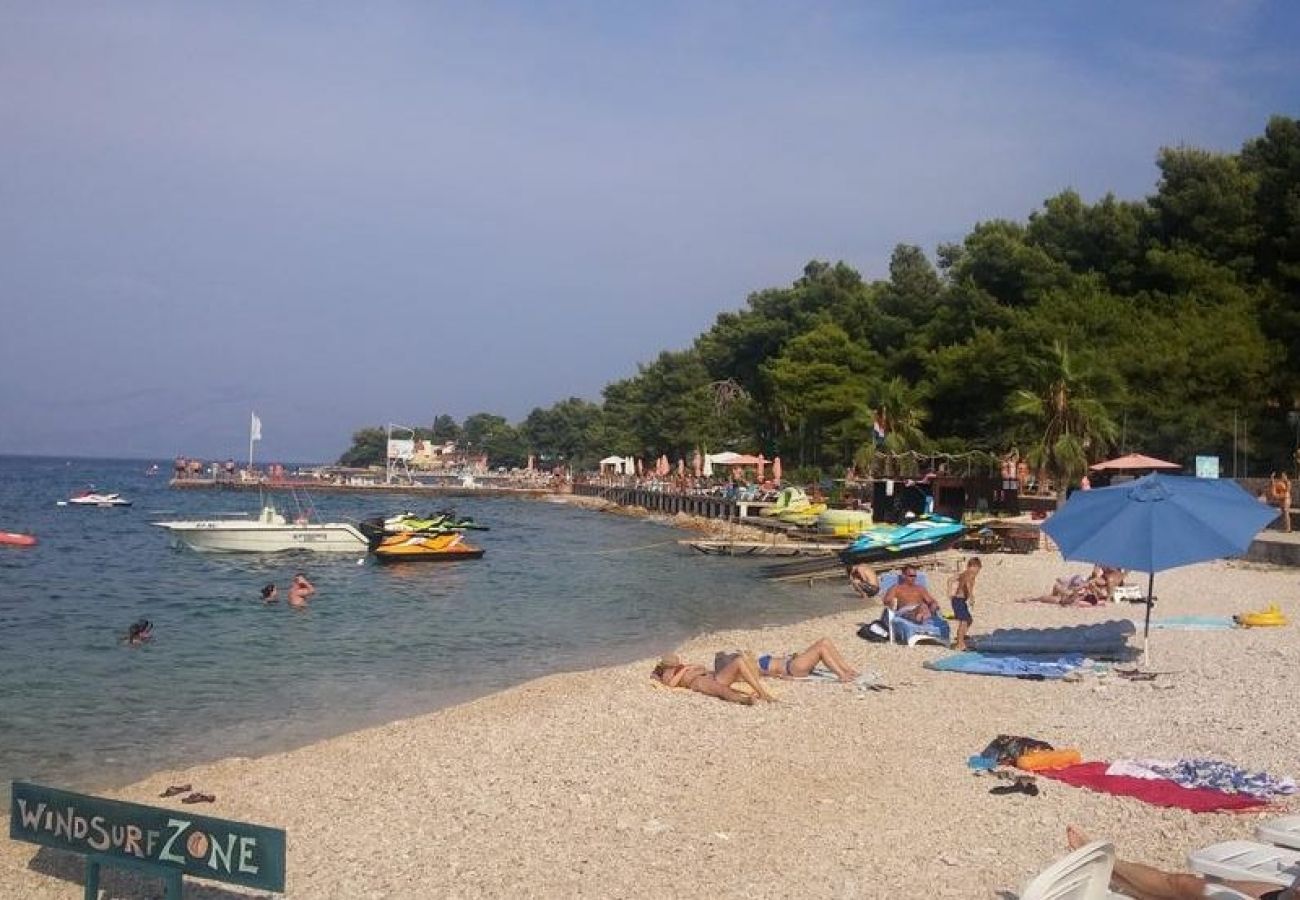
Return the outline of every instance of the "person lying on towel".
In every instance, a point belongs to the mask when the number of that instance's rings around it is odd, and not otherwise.
[[[1207,881],[1200,876],[1186,873],[1170,873],[1150,866],[1116,858],[1110,881],[1111,889],[1133,900],[1203,900],[1207,895]],[[1216,883],[1258,900],[1300,900],[1300,877],[1289,887],[1279,887],[1276,883],[1230,880],[1215,881]],[[1091,842],[1087,835],[1071,825],[1067,830],[1067,844],[1071,850],[1076,850]]]
[[[764,653],[755,657],[747,652],[719,653],[715,658],[715,670],[720,670],[738,656],[747,656],[760,674],[767,677],[782,678],[807,678],[818,665],[826,666],[841,682],[848,683],[854,681],[859,673],[845,661],[837,647],[828,639],[823,637],[801,651],[791,654]]]
[[[913,635],[922,634],[936,636],[946,643],[950,636],[950,627],[940,612],[939,603],[926,588],[917,583],[917,569],[910,565],[904,567],[899,581],[886,592],[883,598],[884,605],[894,612],[894,637],[904,643],[908,642]]]
[[[679,656],[671,654],[662,658],[652,671],[651,677],[669,687],[681,687],[730,702],[751,705],[755,699],[774,701],[775,697],[762,686],[761,677],[752,660],[744,654],[738,654],[711,674],[704,666],[685,663]],[[735,683],[744,683],[753,690],[753,694],[734,689]]]

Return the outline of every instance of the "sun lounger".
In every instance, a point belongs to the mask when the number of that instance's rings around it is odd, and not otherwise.
[[[1289,815],[1261,821],[1256,828],[1256,835],[1261,841],[1275,845],[1295,849],[1300,849],[1300,815]]]
[[[907,646],[912,647],[922,644],[942,646],[947,646],[946,642],[936,635],[925,633],[912,633],[906,641]],[[884,610],[884,617],[891,643],[904,643],[899,637],[898,631],[894,626],[894,621],[897,614],[886,606]]]
[[[1108,842],[1096,841],[1082,847],[1048,866],[1026,885],[1021,892],[1019,900],[1127,900],[1123,895],[1110,892],[1108,887],[1115,860],[1114,846]]]
[[[1250,841],[1227,841],[1194,851],[1188,855],[1189,866],[1193,871],[1213,878],[1274,883],[1283,886],[1291,886],[1300,876],[1300,852]]]

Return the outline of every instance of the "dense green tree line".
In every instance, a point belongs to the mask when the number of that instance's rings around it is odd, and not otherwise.
[[[900,244],[892,254],[887,279],[869,282],[845,263],[810,262],[792,286],[757,291],[739,311],[725,312],[685,350],[662,353],[631,377],[606,386],[600,405],[573,398],[533,412],[518,426],[484,413],[469,418],[454,437],[487,449],[496,465],[519,462],[528,454],[577,466],[591,465],[603,453],[688,459],[697,447],[755,451],[832,471],[853,463],[880,467],[904,451],[1004,451],[1013,446],[1048,470],[1067,478],[1122,446],[1188,463],[1196,452],[1232,459],[1234,430],[1248,430],[1253,469],[1279,467],[1291,457],[1300,397],[1300,121],[1275,116],[1262,134],[1232,155],[1179,146],[1159,151],[1157,191],[1145,200],[1128,201],[1107,195],[1091,205],[1070,189],[1046,200],[1025,222],[996,220],[978,223],[960,243],[940,245],[931,260],[921,248]]]

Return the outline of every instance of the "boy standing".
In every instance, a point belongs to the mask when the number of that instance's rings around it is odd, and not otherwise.
[[[974,588],[976,579],[982,568],[982,563],[979,557],[973,557],[968,560],[966,567],[958,576],[951,596],[951,600],[954,616],[958,623],[955,640],[955,649],[961,651],[966,649],[965,637],[973,620],[970,608],[974,601]]]

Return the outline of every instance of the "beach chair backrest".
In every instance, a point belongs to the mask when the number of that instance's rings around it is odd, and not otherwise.
[[[1113,844],[1097,840],[1082,847],[1050,865],[1026,885],[1020,896],[1020,900],[1106,900],[1110,897],[1109,884],[1115,858]]]

